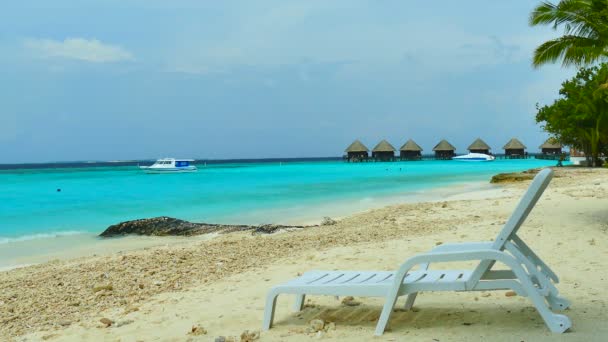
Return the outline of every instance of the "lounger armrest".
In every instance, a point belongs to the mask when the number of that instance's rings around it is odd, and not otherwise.
[[[408,259],[403,265],[410,264],[415,265],[424,263],[447,262],[462,261],[485,260],[493,260],[506,263],[517,262],[515,258],[511,255],[499,250],[488,248],[481,249],[470,249],[462,251],[438,252],[434,251],[428,253],[418,254]]]
[[[491,248],[493,242],[468,242],[464,243],[452,243],[442,244],[433,248],[430,252],[434,253],[439,252],[454,252],[474,250],[483,250]]]

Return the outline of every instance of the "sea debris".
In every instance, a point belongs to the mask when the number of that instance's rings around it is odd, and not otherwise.
[[[353,296],[346,296],[341,301],[343,305],[350,306],[357,306],[361,304],[361,302],[355,300]]]
[[[104,324],[106,328],[111,326],[111,325],[115,322],[109,319],[104,317],[99,320],[102,324]]]
[[[124,313],[126,315],[133,312],[139,311],[139,307],[135,306],[129,306],[125,308]]]
[[[308,328],[306,330],[307,333],[316,333],[320,331],[323,331],[325,326],[325,322],[323,320],[319,319],[314,319],[310,321],[309,324]]]
[[[229,337],[223,336],[219,336],[214,339],[215,342],[237,342],[237,338],[233,336],[227,336]]]
[[[259,339],[260,337],[260,332],[256,330],[257,331],[252,331],[246,330],[242,332],[240,336],[240,342],[252,342]]]
[[[188,333],[188,335],[198,336],[207,334],[207,330],[203,327],[200,325],[193,325],[191,329]]]
[[[113,290],[113,286],[112,284],[108,284],[106,285],[102,285],[96,286],[93,288],[93,292],[96,293],[100,291],[111,291]]]
[[[122,320],[115,323],[114,326],[114,327],[118,328],[129,324],[134,323],[134,320],[130,319],[125,319],[127,320]]]

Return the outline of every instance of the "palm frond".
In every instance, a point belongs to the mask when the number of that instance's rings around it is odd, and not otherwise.
[[[564,35],[560,38],[551,40],[538,47],[534,53],[533,64],[536,67],[546,63],[555,62],[561,59],[564,66],[575,65],[579,66],[595,62],[605,57],[608,50],[608,0],[562,0],[555,4],[545,1],[538,5],[530,15],[529,22],[531,26],[550,25],[555,29],[561,26],[564,28]]]
[[[530,26],[547,25],[552,23],[556,20],[555,13],[557,6],[549,2],[543,2],[535,8],[531,13],[529,18],[529,22]]]
[[[546,42],[541,45],[535,50],[533,58],[533,66],[538,67],[547,63],[553,63],[561,59],[564,67],[572,65],[580,66],[593,63],[607,56],[604,44],[600,41],[588,38],[576,36],[563,36]]]

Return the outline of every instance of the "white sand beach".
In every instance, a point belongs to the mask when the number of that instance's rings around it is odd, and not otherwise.
[[[243,331],[260,331],[266,293],[273,286],[312,269],[394,270],[410,256],[446,242],[493,240],[529,182],[520,182],[464,194],[448,195],[441,201],[398,204],[345,217],[336,224],[269,235],[253,235],[249,232],[225,234],[211,239],[195,239],[184,243],[163,245],[76,259],[59,260],[0,273],[0,340],[26,341],[213,341],[220,336],[240,338]],[[561,282],[557,286],[563,296],[572,301],[572,307],[565,312],[573,322],[572,330],[561,335],[551,334],[527,297],[505,296],[506,291],[465,293],[421,293],[412,312],[397,311],[392,315],[388,331],[381,337],[373,337],[374,329],[383,303],[382,299],[354,298],[360,305],[346,306],[332,297],[309,296],[303,312],[291,312],[292,296],[279,296],[274,328],[260,333],[260,341],[307,341],[314,339],[345,341],[463,341],[480,340],[503,341],[604,341],[608,339],[608,327],[605,323],[608,295],[605,290],[608,273],[608,169],[586,169],[564,168],[560,170],[520,231],[520,235],[560,276]],[[329,330],[307,334],[308,321],[319,318],[331,325]],[[107,319],[114,323],[106,328]],[[193,326],[201,327],[192,334]],[[396,308],[404,304],[401,298]]]

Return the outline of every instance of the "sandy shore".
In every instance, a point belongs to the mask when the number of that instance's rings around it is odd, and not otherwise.
[[[100,238],[96,234],[88,233],[54,238],[14,242],[7,246],[1,246],[0,253],[0,272],[29,265],[34,265],[54,260],[61,261],[90,256],[103,256],[140,249],[160,247],[170,245],[191,244],[193,240],[204,241],[213,238],[217,234],[210,234],[190,237],[172,236],[163,237],[147,236],[127,236],[108,239]]]
[[[445,242],[492,240],[501,228],[527,184],[522,183],[448,197],[444,201],[395,205],[344,218],[334,225],[269,235],[229,234],[208,240],[153,247],[101,256],[51,262],[0,273],[0,340],[55,341],[107,340],[114,341],[156,341],[213,340],[218,336],[239,336],[245,330],[260,330],[265,296],[270,287],[311,269],[361,269],[394,270],[408,257]],[[574,303],[566,313],[573,321],[572,331],[562,335],[551,334],[527,298],[505,296],[504,292],[454,293],[422,293],[413,312],[396,312],[392,317],[389,331],[379,338],[373,338],[373,332],[382,304],[382,299],[357,298],[359,306],[346,306],[330,297],[311,296],[304,311],[296,314],[289,310],[294,298],[279,297],[275,328],[261,334],[261,341],[302,341],[317,337],[330,340],[381,341],[417,340],[462,341],[468,340],[517,341],[603,341],[608,339],[605,310],[608,303],[606,291],[608,251],[608,169],[561,169],[521,231],[521,236],[562,277],[558,289]],[[336,328],[320,335],[306,333],[307,322],[316,318],[335,323]],[[188,334],[194,325],[204,327],[208,333],[199,335]],[[99,321],[104,317],[115,323],[107,328]]]

